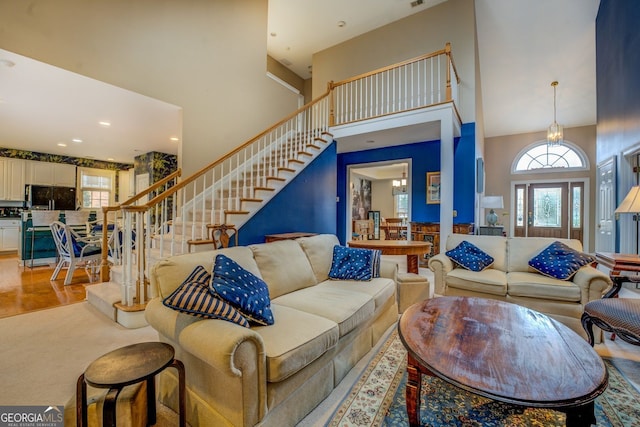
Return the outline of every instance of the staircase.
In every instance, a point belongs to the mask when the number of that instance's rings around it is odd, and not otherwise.
[[[337,83],[330,83],[326,93],[236,149],[187,178],[180,180],[180,170],[119,206],[103,207],[103,221],[116,223],[124,236],[145,236],[134,241],[127,239],[109,252],[106,226],[103,233],[102,283],[87,287],[87,299],[104,314],[126,327],[133,328],[146,325],[144,318],[145,303],[152,297],[147,274],[155,263],[170,256],[214,248],[216,244],[210,230],[214,227],[224,226],[238,230],[333,142],[332,127],[384,117],[450,102],[456,114],[457,86],[459,82],[448,43],[445,49]],[[152,197],[147,203],[141,202],[145,196]],[[118,255],[109,260],[108,253]]]

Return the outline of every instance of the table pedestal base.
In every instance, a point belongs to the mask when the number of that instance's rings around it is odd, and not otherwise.
[[[408,353],[407,360],[407,380],[405,393],[408,419],[410,427],[420,427],[420,407],[421,385],[421,377],[423,374],[436,377],[432,372],[423,366],[414,358]],[[594,402],[592,401],[584,405],[564,409],[560,408],[555,409],[566,414],[566,427],[589,427],[596,423]]]

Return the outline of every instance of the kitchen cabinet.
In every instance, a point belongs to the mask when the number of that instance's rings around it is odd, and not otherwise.
[[[4,252],[7,251],[18,251],[20,232],[19,234],[20,220],[16,219],[14,220],[0,219],[0,251]]]
[[[33,161],[29,161],[26,170],[26,184],[55,186],[72,187],[76,187],[76,166],[62,163],[57,163]]]
[[[0,178],[3,182],[0,182],[0,200],[9,201],[24,201],[25,181],[25,177],[26,161],[21,159],[5,158],[0,158]]]

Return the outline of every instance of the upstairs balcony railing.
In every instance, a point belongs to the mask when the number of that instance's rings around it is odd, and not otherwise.
[[[117,207],[104,209],[105,215],[114,210],[126,236],[140,236],[134,244],[129,238],[123,241],[123,263],[122,306],[143,305],[147,298],[147,269],[154,261],[171,255],[188,252],[192,241],[208,239],[209,225],[242,226],[241,216],[258,210],[254,207],[268,199],[274,188],[287,182],[296,172],[296,168],[309,153],[325,142],[331,126],[338,126],[451,102],[459,119],[457,108],[459,80],[449,43],[444,49],[329,85],[326,93],[234,150],[181,181],[167,181],[163,190],[147,203],[125,203]],[[102,280],[108,279],[108,269],[103,259]]]
[[[335,83],[329,83],[331,98],[330,126],[337,126],[404,112],[452,101],[456,105],[458,101],[459,78],[451,52],[451,47],[448,42],[444,49],[363,74]]]

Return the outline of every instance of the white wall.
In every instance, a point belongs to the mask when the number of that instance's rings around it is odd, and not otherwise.
[[[211,1],[189,0],[111,0],[107,1],[71,0],[0,1],[0,48],[13,52],[182,107],[183,111],[183,133],[179,156],[183,176],[187,176],[264,130],[297,108],[297,97],[266,75],[267,0],[219,0]]]
[[[378,180],[372,181],[372,210],[379,210],[382,218],[395,217],[394,210],[394,200],[392,194],[392,180]]]
[[[451,42],[454,60],[461,79],[460,90],[461,111],[463,122],[475,122],[476,51],[475,20],[474,2],[467,0],[449,0],[434,7],[382,27],[317,53],[313,54],[313,97],[316,98],[325,92],[329,81],[339,81],[414,57],[444,49],[446,43]]]

